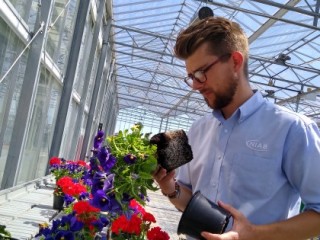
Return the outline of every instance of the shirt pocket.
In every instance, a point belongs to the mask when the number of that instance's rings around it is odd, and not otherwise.
[[[278,167],[275,159],[271,158],[267,158],[259,156],[247,154],[236,154],[233,159],[232,164],[230,178],[230,188],[232,197],[238,198],[244,200],[253,200],[264,199],[271,196],[273,191],[275,191],[275,187],[276,175],[278,171]]]

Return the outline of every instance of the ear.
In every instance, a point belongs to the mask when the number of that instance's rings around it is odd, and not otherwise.
[[[237,72],[243,67],[244,59],[243,54],[241,52],[237,51],[236,51],[232,53],[232,57],[234,65],[233,68],[234,66],[234,71]]]

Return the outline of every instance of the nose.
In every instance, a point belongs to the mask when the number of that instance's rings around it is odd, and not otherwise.
[[[192,89],[197,91],[201,90],[204,84],[205,83],[200,83],[199,81],[193,80]]]

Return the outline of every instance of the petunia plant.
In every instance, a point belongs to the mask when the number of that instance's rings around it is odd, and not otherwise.
[[[56,182],[58,182],[61,178],[65,177],[69,177],[75,180],[76,181],[80,180],[84,173],[88,170],[88,166],[86,162],[82,160],[75,161],[67,160],[63,158],[56,157],[52,157],[49,162],[50,167],[50,171],[55,178]],[[59,185],[58,184],[55,190],[54,194],[58,195],[62,195],[62,191]]]
[[[63,193],[65,205],[63,218],[54,220],[51,225],[45,224],[41,226],[37,237],[41,239],[95,239],[103,229],[109,229],[112,234],[112,239],[117,240],[133,239],[138,240],[165,240],[170,238],[160,227],[151,227],[156,220],[152,214],[145,211],[143,206],[148,199],[147,190],[158,190],[153,185],[152,173],[156,168],[157,163],[156,154],[156,146],[149,143],[149,134],[142,134],[142,124],[136,124],[130,130],[120,131],[117,135],[108,137],[106,142],[103,131],[99,130],[96,134],[89,163],[81,161],[70,162],[59,158],[50,159],[51,170],[56,179],[57,188]]]
[[[152,223],[156,223],[155,217],[150,213],[145,210],[138,202],[134,199],[129,202],[129,211],[127,214],[123,214],[117,217],[112,223],[111,227],[112,239],[115,240],[131,239],[132,240],[143,240],[147,238],[149,240],[168,240],[170,236],[159,227],[152,227]]]
[[[147,190],[151,190],[154,191],[158,189],[153,186],[152,172],[156,169],[157,164],[156,153],[156,146],[149,143],[149,134],[142,134],[142,124],[136,124],[129,130],[120,131],[117,135],[108,137],[107,140],[111,149],[112,155],[116,156],[117,161],[111,171],[111,172],[115,174],[114,189],[116,198],[119,202],[124,197],[134,198],[143,205],[147,196]]]

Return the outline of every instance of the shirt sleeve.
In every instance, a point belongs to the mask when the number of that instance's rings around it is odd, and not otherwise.
[[[286,141],[284,151],[283,170],[292,186],[300,193],[300,196],[305,206],[305,210],[314,210],[320,213],[320,189],[319,185],[320,181],[320,133],[317,125],[313,122],[298,121],[293,124],[290,129]]]

